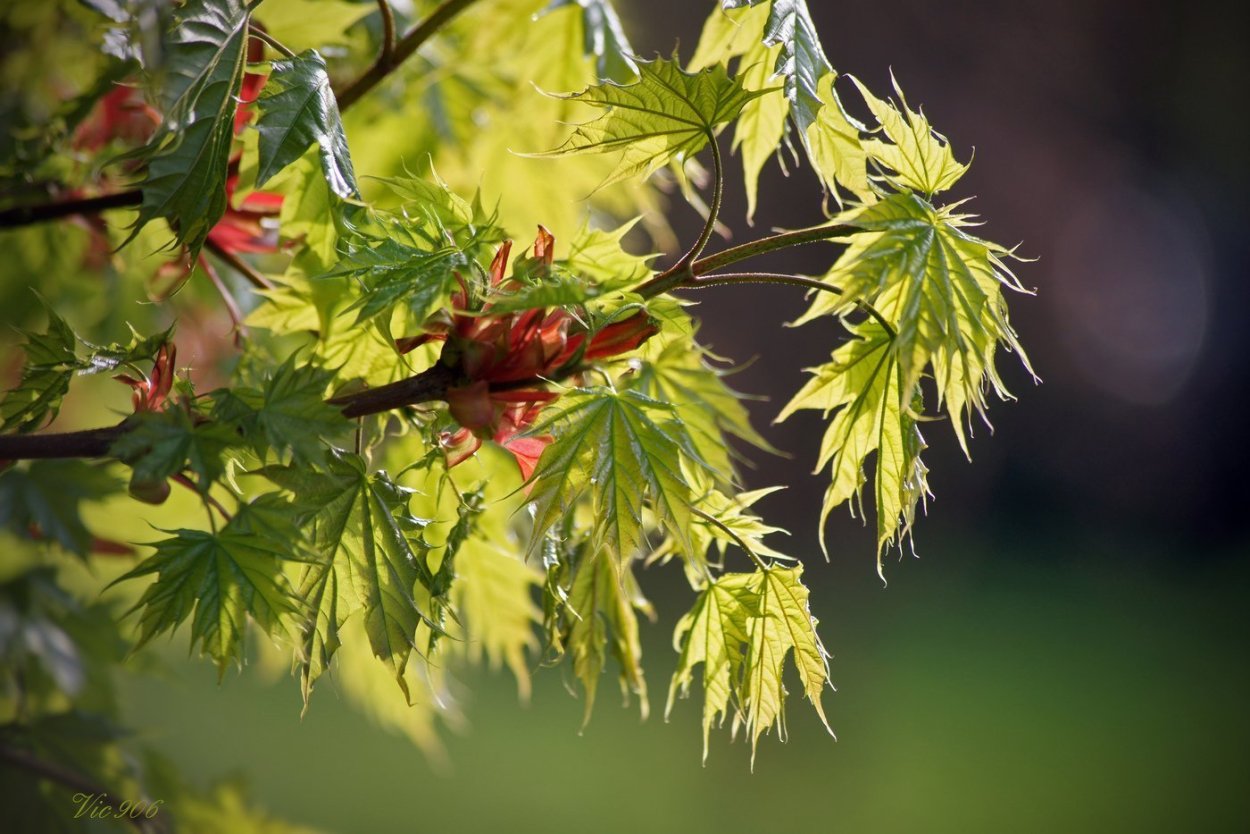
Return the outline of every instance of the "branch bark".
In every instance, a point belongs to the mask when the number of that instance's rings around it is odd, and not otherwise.
[[[372,66],[340,92],[336,91],[336,97],[340,111],[345,111],[376,86],[397,67],[415,54],[426,41],[471,4],[475,0],[445,0],[389,50],[384,49]]]
[[[12,207],[0,211],[0,228],[14,228],[63,218],[79,214],[95,214],[109,209],[136,206],[142,202],[142,191],[134,189],[95,197],[61,200],[45,203]]]
[[[132,424],[125,420],[113,426],[65,433],[0,435],[0,461],[30,459],[77,458],[98,458],[110,456],[110,450],[116,441],[132,429]],[[443,400],[448,390],[458,379],[457,371],[440,364],[412,377],[382,386],[327,400],[329,404],[340,407],[345,418],[353,418],[390,411],[404,406]],[[532,380],[523,384],[540,383],[544,380]]]

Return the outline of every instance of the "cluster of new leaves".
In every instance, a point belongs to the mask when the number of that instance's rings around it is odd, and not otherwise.
[[[223,671],[255,654],[248,628],[287,648],[306,702],[325,675],[384,723],[430,747],[434,704],[449,705],[448,678],[465,661],[508,665],[526,694],[534,658],[567,659],[591,709],[603,670],[614,660],[622,688],[648,708],[639,615],[655,617],[638,578],[642,568],[679,562],[695,598],[674,634],[679,661],[667,702],[691,691],[701,664],[704,736],[727,719],[755,744],[772,727],[784,738],[788,667],[821,719],[829,671],[799,564],[765,540],[776,532],[752,508],[773,489],[745,490],[737,469],[742,445],[771,451],[673,292],[749,279],[801,285],[817,293],[798,323],[835,320],[848,336],[780,414],[819,409],[829,420],[817,465],[833,472],[820,520],[872,487],[878,555],[909,532],[928,490],[919,423],[945,413],[966,452],[968,420],[986,415],[988,392],[1008,396],[994,363],[999,347],[1023,354],[1007,318],[1004,290],[1022,288],[1005,264],[1012,252],[968,234],[972,218],[936,201],[967,169],[921,113],[855,86],[876,127],[849,116],[805,0],[722,0],[710,15],[692,61],[636,59],[608,0],[482,0],[483,14],[455,20],[401,72],[391,44],[344,93],[334,59],[368,5],[328,2],[321,26],[300,22],[304,0],[187,0],[158,34],[159,49],[124,51],[127,70],[140,55],[153,131],[121,158],[142,192],[129,237],[164,234],[211,278],[240,335],[219,386],[197,391],[204,369],[179,369],[171,330],[103,348],[83,342],[55,312],[44,333],[28,333],[21,380],[0,402],[1,434],[33,433],[55,418],[75,376],[107,371],[132,388],[132,415],[78,441],[111,464],[37,462],[0,472],[0,523],[25,540],[53,541],[76,554],[132,555],[130,545],[97,538],[78,510],[119,490],[126,471],[132,497],[169,509],[173,483],[199,515],[156,516],[151,553],[111,583],[130,596],[135,645],[179,628]],[[820,226],[708,254],[725,178],[717,136],[731,125],[752,215],[763,165],[795,140],[839,211]],[[624,247],[641,226],[605,221],[655,209],[658,181],[675,176],[709,216],[702,236],[665,270]],[[722,271],[746,258],[816,239],[840,245],[842,254],[818,277]],[[591,221],[544,228],[529,249],[514,252],[510,232],[571,216],[566,206],[590,193]],[[710,149],[714,196],[703,206],[685,173]],[[515,81],[582,91],[523,100]],[[347,111],[380,72],[402,81]],[[497,55],[499,81],[475,68]],[[452,1],[434,13],[453,17],[469,3]],[[229,267],[225,281],[199,251]],[[731,556],[755,570],[728,570]]]

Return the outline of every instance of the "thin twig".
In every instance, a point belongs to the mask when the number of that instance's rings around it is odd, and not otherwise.
[[[201,257],[198,263],[218,291],[232,321],[234,335],[233,339],[236,348],[240,347],[242,340],[247,334],[242,322],[243,317],[240,308],[227,287],[218,274],[216,269],[205,259]]]
[[[698,257],[706,247],[714,232],[722,204],[724,179],[723,160],[714,134],[708,130],[707,137],[712,151],[714,178],[712,199],[705,224],[697,240],[672,267],[662,272],[640,286],[636,291],[645,298],[654,297],[692,280],[695,274],[692,268]]]
[[[201,496],[207,506],[210,506],[218,511],[221,515],[224,521],[229,522],[231,518],[231,514],[227,510],[218,500],[209,494],[206,493]],[[171,480],[197,494],[201,494],[199,488],[192,480],[183,473],[179,472],[171,476]]]
[[[340,92],[335,91],[340,111],[346,110],[380,83],[394,69],[416,53],[425,42],[476,0],[445,0],[398,42],[385,62],[381,56],[363,73]]]
[[[794,246],[826,240],[858,231],[852,227],[842,226],[823,226],[810,229],[786,232],[738,245],[695,261],[691,266],[691,270],[696,276],[705,274],[743,260]]]
[[[760,570],[766,571],[770,568],[738,534],[721,521],[713,516],[696,507],[692,506],[689,508],[697,515],[727,533],[754,562]]]
[[[394,16],[388,0],[377,0],[378,7],[383,29],[381,50],[377,60],[381,64],[386,67],[390,67],[393,61],[396,37],[396,33]]]
[[[698,276],[693,280],[683,284],[677,289],[694,289],[750,283],[791,285],[841,296],[844,291],[836,286],[810,277],[776,273],[753,273],[726,273]],[[857,307],[876,320],[883,328],[892,341],[896,336],[896,330],[884,316],[872,305],[863,300],[855,302]]]
[[[267,44],[289,59],[293,59],[297,57],[295,52],[294,52],[268,33],[256,26],[250,26],[248,32],[250,36],[255,37]]]
[[[139,205],[142,201],[142,191],[134,189],[86,198],[79,198],[29,205],[13,207],[0,211],[0,228],[13,228],[45,222],[79,214],[96,214],[106,210]]]
[[[251,284],[259,290],[273,290],[274,286],[268,279],[234,253],[216,243],[210,238],[205,241],[205,247],[217,257],[225,262],[238,272]]]

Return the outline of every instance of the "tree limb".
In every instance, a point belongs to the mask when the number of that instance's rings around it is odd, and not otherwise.
[[[417,52],[423,44],[462,11],[474,2],[474,0],[445,0],[394,45],[393,50],[388,51],[384,49],[372,66],[336,95],[340,111],[345,111],[376,86],[397,67]]]
[[[142,202],[142,192],[136,189],[124,191],[87,198],[77,198],[30,205],[18,206],[0,210],[0,228],[13,228],[55,220],[79,214],[95,214],[109,209],[136,206]]]

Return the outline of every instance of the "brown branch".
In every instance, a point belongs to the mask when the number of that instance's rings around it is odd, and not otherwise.
[[[384,49],[372,66],[340,92],[336,90],[336,97],[340,111],[346,110],[381,82],[397,67],[417,52],[423,44],[475,0],[445,0],[399,41],[389,53]]]
[[[442,364],[436,364],[425,372],[409,378],[349,395],[333,398],[327,401],[331,405],[341,406],[343,415],[349,419],[387,411],[404,406],[445,399],[447,389],[459,378],[456,371]]]
[[[0,460],[109,457],[113,444],[133,428],[133,423],[124,421],[113,426],[65,433],[0,435]],[[439,364],[415,376],[386,385],[330,399],[327,403],[340,407],[345,418],[352,418],[381,413],[405,406],[443,400],[448,390],[459,378],[457,371]],[[503,384],[500,388],[513,388],[542,383],[546,380],[535,379]]]
[[[55,220],[79,214],[94,214],[110,209],[137,206],[142,202],[142,193],[138,188],[89,198],[77,198],[30,205],[18,206],[0,210],[0,228],[13,228]]]
[[[267,278],[237,255],[210,239],[205,239],[205,247],[211,252],[238,272],[254,287],[261,290],[271,290],[275,287]]]
[[[107,457],[114,442],[130,430],[130,426],[124,421],[114,426],[64,433],[0,435],[0,460],[68,458],[86,458]]]
[[[396,33],[394,16],[388,0],[376,0],[378,7],[383,29],[381,51],[376,61],[388,67],[392,66],[396,39]]]

